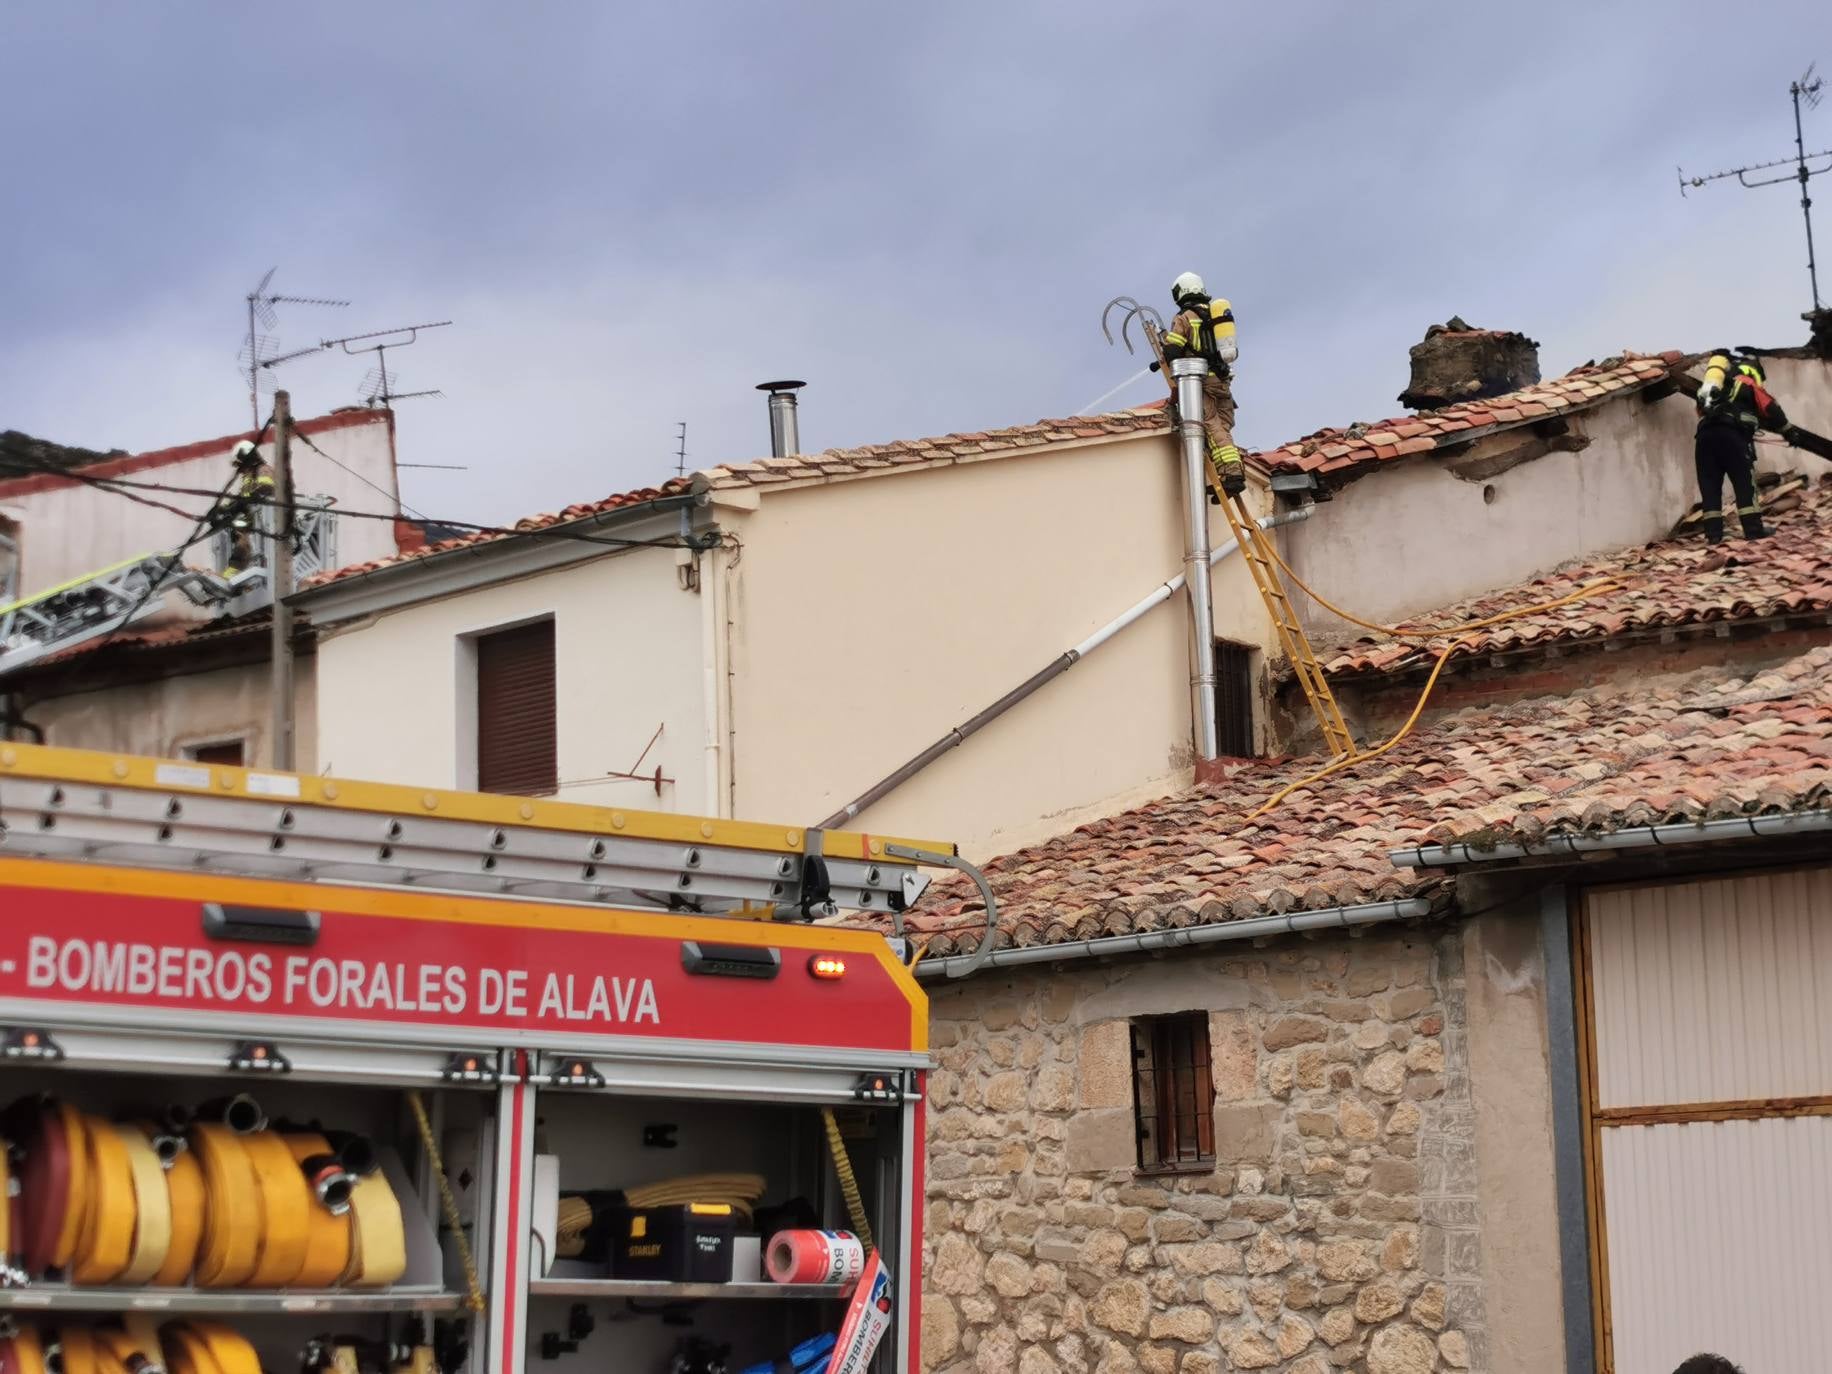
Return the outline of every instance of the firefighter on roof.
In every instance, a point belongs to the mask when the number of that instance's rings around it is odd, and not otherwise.
[[[1723,540],[1724,520],[1721,507],[1724,481],[1728,478],[1736,498],[1743,535],[1749,539],[1767,538],[1754,481],[1755,440],[1758,428],[1784,434],[1790,426],[1781,406],[1765,389],[1765,377],[1759,362],[1752,357],[1731,358],[1727,349],[1711,356],[1697,399],[1699,419],[1695,443],[1695,457],[1705,535],[1711,545]]]
[[[244,439],[236,445],[232,455],[236,476],[234,487],[220,499],[211,519],[213,528],[230,530],[231,548],[224,575],[232,578],[241,570],[262,564],[262,552],[255,546],[254,533],[259,510],[274,497],[275,483],[272,468],[261,458],[255,443]]]
[[[1166,363],[1185,357],[1201,357],[1210,367],[1203,389],[1203,417],[1211,461],[1215,466],[1224,491],[1231,495],[1245,490],[1246,480],[1240,450],[1233,444],[1232,431],[1236,410],[1231,391],[1231,367],[1237,356],[1236,325],[1229,301],[1210,297],[1199,275],[1187,271],[1175,279],[1170,291],[1179,311],[1162,336]]]

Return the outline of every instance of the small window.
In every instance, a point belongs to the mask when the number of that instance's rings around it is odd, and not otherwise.
[[[557,791],[557,749],[554,622],[545,620],[478,637],[476,648],[477,788],[485,792],[534,795]]]
[[[184,751],[187,758],[206,765],[232,767],[244,767],[246,762],[245,740],[239,738],[191,746]]]
[[[1213,1090],[1210,1066],[1209,1022],[1206,1011],[1139,1019],[1132,1023],[1135,1099],[1140,1169],[1145,1172],[1206,1170],[1214,1164]]]
[[[1217,640],[1215,648],[1217,679],[1216,710],[1219,755],[1226,757],[1250,757],[1255,756],[1253,696],[1253,650],[1247,646]]]

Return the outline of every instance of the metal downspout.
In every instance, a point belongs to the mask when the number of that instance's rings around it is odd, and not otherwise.
[[[1345,906],[1190,927],[1035,946],[997,949],[983,956],[977,954],[922,961],[915,970],[918,978],[924,980],[960,975],[953,970],[989,969],[1148,952],[1316,930],[1345,928],[1427,916],[1432,904],[1426,899],[1416,898]]]
[[[1211,761],[1219,757],[1219,737],[1216,704],[1217,680],[1212,589],[1207,573],[1210,552],[1206,436],[1203,424],[1203,384],[1209,370],[1205,360],[1198,358],[1179,358],[1169,365],[1177,395],[1186,524],[1185,573],[1191,628],[1191,684],[1194,744],[1198,761]]]
[[[1401,868],[1446,867],[1500,860],[1679,845],[1742,838],[1767,838],[1832,830],[1832,810],[1775,815],[1721,818],[1696,823],[1684,822],[1632,827],[1602,835],[1557,835],[1529,844],[1499,844],[1482,848],[1465,842],[1390,850],[1389,861]]]
[[[1075,646],[1065,652],[978,713],[952,728],[943,736],[819,823],[819,829],[840,828],[944,755],[1063,673],[1155,607],[1170,599],[1187,584],[1187,574],[1179,573]],[[1264,530],[1308,520],[1315,507],[1309,506],[1260,518],[1256,523]],[[1238,550],[1237,541],[1230,540],[1212,550],[1207,557],[1211,568]]]

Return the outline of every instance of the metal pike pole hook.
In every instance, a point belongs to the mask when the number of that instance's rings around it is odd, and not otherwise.
[[[1156,340],[1165,327],[1160,313],[1153,307],[1141,304],[1131,297],[1123,295],[1111,300],[1103,310],[1102,321],[1103,334],[1110,345],[1115,342],[1110,320],[1116,308],[1122,311],[1120,323],[1120,339],[1130,355],[1136,352],[1129,333],[1130,327],[1135,319],[1139,321],[1148,346],[1155,355],[1158,351]]]

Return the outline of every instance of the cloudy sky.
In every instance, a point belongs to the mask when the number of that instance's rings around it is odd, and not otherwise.
[[[1119,292],[1160,304],[1175,273],[1193,267],[1235,301],[1242,331],[1241,434],[1256,446],[1395,410],[1410,344],[1449,314],[1532,334],[1550,372],[1620,350],[1800,342],[1807,297],[1801,217],[1792,187],[1677,193],[1674,166],[1707,172],[1792,151],[1787,84],[1816,56],[1832,67],[1832,13],[1821,0],[1768,0],[1740,27],[1720,5],[1619,3],[1178,5],[1067,0],[923,0],[923,4],[701,3],[91,4],[65,0],[1,11],[0,425],[79,445],[147,449],[244,427],[249,403],[235,371],[247,290],[274,264],[276,289],[351,298],[349,309],[281,308],[280,346],[421,319],[456,320],[397,356],[402,387],[441,387],[446,397],[401,403],[401,460],[468,468],[405,473],[407,498],[429,514],[491,521],[656,480],[673,470],[676,421],[686,420],[690,467],[767,452],[762,379],[803,377],[803,446],[817,448],[996,426],[1077,412],[1125,380],[1139,365],[1101,339],[1101,306]],[[370,360],[313,355],[284,369],[299,414],[351,403]],[[1832,145],[1831,102],[1808,118],[1809,148]],[[1158,395],[1151,378],[1117,392],[1114,408]]]

